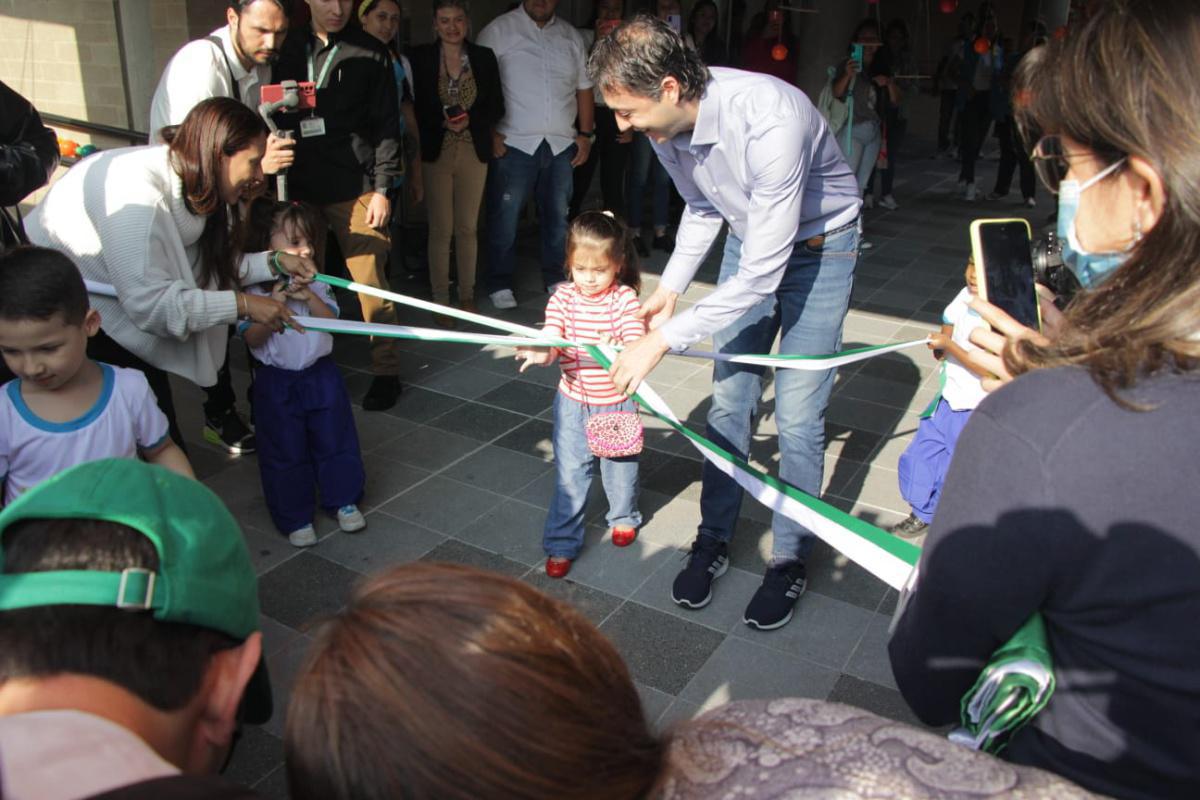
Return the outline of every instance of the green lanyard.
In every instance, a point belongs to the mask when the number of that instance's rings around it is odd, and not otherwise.
[[[337,53],[340,47],[340,42],[332,47],[323,65],[320,74],[315,80],[315,88],[320,89],[324,87],[330,69]],[[307,74],[309,82],[314,82],[314,59],[311,44],[306,47],[307,59]]]

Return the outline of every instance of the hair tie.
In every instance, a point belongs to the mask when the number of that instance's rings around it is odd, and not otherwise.
[[[611,219],[615,219],[615,214],[610,210],[602,210],[601,213],[605,216]]]
[[[360,21],[361,22],[365,16],[365,14],[370,7],[376,0],[364,0],[360,3],[357,14]]]

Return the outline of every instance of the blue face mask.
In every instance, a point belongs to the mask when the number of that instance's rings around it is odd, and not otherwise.
[[[1082,183],[1072,180],[1061,180],[1058,191],[1058,207],[1057,234],[1062,246],[1061,254],[1064,265],[1076,276],[1083,288],[1088,289],[1098,284],[1126,260],[1134,243],[1122,251],[1097,253],[1087,252],[1080,243],[1076,231],[1076,217],[1081,193],[1123,165],[1123,158]]]

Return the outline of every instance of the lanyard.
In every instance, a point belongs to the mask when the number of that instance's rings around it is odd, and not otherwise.
[[[332,47],[323,65],[319,75],[314,81],[314,59],[311,44],[306,46],[307,60],[307,75],[310,82],[315,82],[315,88],[319,89],[323,88],[330,69],[340,46],[340,42]]]

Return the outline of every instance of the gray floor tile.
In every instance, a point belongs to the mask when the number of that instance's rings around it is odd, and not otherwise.
[[[766,699],[792,696],[825,699],[838,681],[839,672],[795,656],[786,655],[747,641],[731,637],[726,638],[678,696],[680,700],[697,704],[702,710],[708,710],[732,701],[748,699]]]
[[[520,381],[511,381],[481,396],[478,401],[533,417],[551,407],[556,390],[552,388]]]
[[[772,631],[760,631],[744,626],[735,626],[731,635],[774,649],[795,654],[824,666],[841,671],[874,617],[874,613],[850,604],[824,596],[815,592],[807,592],[799,599],[793,619],[785,627]]]
[[[503,497],[438,475],[399,496],[383,506],[381,510],[400,519],[416,523],[433,531],[449,535],[455,535],[476,519],[503,502]]]
[[[639,507],[645,519],[639,531],[639,536],[653,542],[678,548],[688,548],[696,535],[696,527],[700,520],[700,504],[695,500],[643,490],[639,498]],[[602,513],[597,521],[604,522]]]
[[[316,554],[357,572],[365,574],[372,573],[389,566],[414,560],[428,552],[446,539],[443,535],[379,511],[372,511],[365,516],[369,527],[355,534],[336,533],[321,540],[313,549]]]
[[[455,534],[455,538],[492,552],[501,554],[530,566],[541,564],[545,557],[542,547],[542,535],[546,514],[544,510],[516,500],[508,500],[501,503]]]
[[[475,402],[470,402],[458,407],[426,423],[431,427],[456,433],[483,442],[490,441],[510,431],[527,420],[526,416]]]
[[[875,611],[888,588],[886,584],[858,565],[836,551],[823,541],[818,541],[807,562],[808,588],[823,595],[847,602],[862,608]]]
[[[641,700],[644,714],[648,723],[653,727],[657,721],[674,701],[675,697],[669,694],[634,681]]]
[[[698,705],[676,698],[661,715],[655,724],[655,729],[661,735],[666,735],[674,726],[688,722],[703,713]]]
[[[478,440],[446,431],[418,425],[404,436],[377,449],[373,454],[426,470],[437,471],[481,446]]]
[[[488,445],[462,459],[445,470],[443,474],[467,484],[508,496],[526,486],[545,473],[553,470],[553,465],[534,457],[493,445]]]
[[[597,626],[610,616],[624,601],[618,597],[578,583],[569,578],[555,579],[546,576],[542,568],[536,566],[526,574],[523,579],[542,592],[570,605]]]
[[[586,527],[584,548],[578,559],[573,563],[570,575],[574,580],[622,597],[628,597],[667,560],[678,555],[678,550],[646,540],[639,539],[627,547],[619,548],[612,545],[606,527],[591,525]]]
[[[705,627],[680,620],[670,615],[636,604],[628,603],[620,607],[600,628],[613,642],[625,658],[634,679],[645,685],[676,696],[704,664],[725,638],[723,634]]]
[[[436,374],[421,383],[424,388],[461,398],[470,400],[478,398],[490,391],[512,380],[513,376],[506,376],[462,365],[453,369]]]
[[[671,497],[677,497],[698,501],[700,497],[701,487],[701,463],[677,455],[669,458],[655,468],[641,473],[641,485],[644,490],[650,490]]]
[[[422,556],[420,560],[460,564],[503,574],[518,579],[528,573],[530,568],[526,565],[505,557],[495,554],[456,540],[447,540]]]
[[[299,551],[289,543],[285,536],[275,531],[273,527],[268,531],[264,531],[245,525],[240,525],[257,574],[261,575],[287,560],[296,556]]]
[[[300,632],[307,632],[320,618],[335,612],[344,605],[352,587],[361,575],[311,552],[303,552],[262,576],[259,582],[260,603],[263,613]]]
[[[267,662],[271,683],[274,710],[271,719],[261,727],[267,733],[281,739],[283,735],[287,706],[289,702],[291,690],[300,667],[312,643],[309,637],[305,636],[297,639],[282,650],[267,657]]]
[[[358,407],[354,407],[354,415],[356,428],[363,453],[367,453],[404,435],[411,431],[415,426],[413,422],[385,413],[364,411]]]
[[[897,689],[887,650],[887,645],[889,640],[888,629],[891,619],[891,614],[877,613],[872,620],[864,636],[856,647],[847,664],[844,671],[852,676],[892,689]]]
[[[280,738],[268,732],[260,726],[245,725],[229,765],[222,775],[227,779],[246,785],[253,785],[264,778],[279,766],[283,759],[283,744]]]
[[[370,453],[363,456],[366,475],[366,484],[360,508],[365,511],[376,508],[430,476],[429,471],[405,464],[377,453]]]
[[[540,458],[547,461],[551,460],[553,456],[553,446],[552,442],[553,430],[552,423],[542,420],[534,419],[528,421],[494,442],[495,445]]]
[[[282,764],[261,780],[252,786],[263,800],[290,800],[291,796],[287,782],[286,770]]]
[[[385,412],[367,412],[371,414],[383,413],[416,423],[423,423],[445,413],[462,404],[465,400],[419,386],[406,385],[396,405]]]
[[[675,577],[686,565],[686,556],[677,558],[669,558],[650,579],[645,582],[630,599],[681,619],[726,633],[741,624],[745,607],[761,582],[761,575],[750,573],[739,569],[731,568],[713,583],[713,597],[708,605],[700,609],[690,609],[679,606],[671,598],[671,590]]]
[[[828,700],[858,707],[879,715],[921,728],[927,728],[911,711],[898,691],[847,675],[841,675],[829,696]]]
[[[855,399],[840,395],[832,398],[827,411],[827,421],[835,425],[865,430],[880,434],[891,433],[902,414],[899,409],[864,400]]]
[[[302,636],[299,632],[270,617],[260,614],[260,623],[263,636],[263,656],[273,654],[284,649],[294,641]]]

